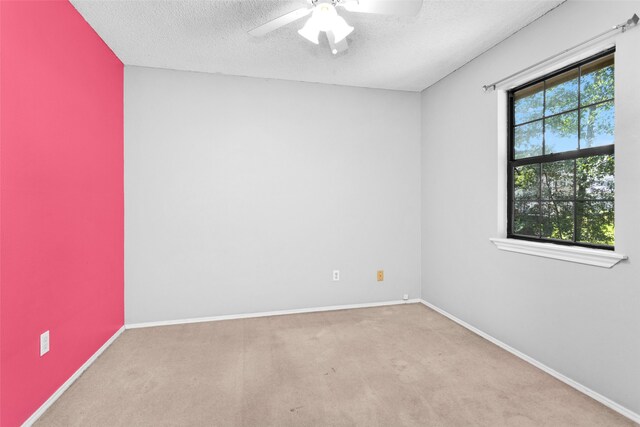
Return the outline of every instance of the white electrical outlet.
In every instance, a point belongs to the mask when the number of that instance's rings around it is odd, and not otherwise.
[[[339,281],[340,279],[340,271],[338,270],[334,270],[333,273],[333,281]]]
[[[48,352],[49,352],[50,346],[50,337],[48,329],[47,331],[41,334],[40,339],[40,356],[42,356]]]
[[[408,294],[404,294],[403,296],[403,300],[405,300],[405,301],[409,299],[409,295]]]

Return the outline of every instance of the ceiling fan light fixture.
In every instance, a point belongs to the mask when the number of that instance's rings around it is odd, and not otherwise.
[[[320,31],[315,24],[313,16],[312,16],[298,32],[301,36],[315,44],[319,44],[319,33]]]
[[[314,9],[312,16],[310,19],[314,20],[315,25],[317,29],[324,32],[329,31],[334,27],[336,18],[339,17],[335,8],[331,3],[319,3]]]
[[[345,39],[355,28],[348,25],[344,18],[339,15],[332,3],[326,2],[317,4],[314,9],[312,15],[298,32],[303,37],[315,44],[319,44],[319,33],[324,32],[328,34],[332,32],[336,44]],[[332,52],[335,54],[338,52]]]
[[[310,15],[303,27],[298,30],[299,35],[317,45],[319,41],[320,32],[324,32],[328,39],[331,51],[335,55],[348,49],[347,36],[354,31],[354,27],[350,26],[338,12],[339,7],[348,11],[369,14],[413,16],[419,13],[424,0],[306,0],[307,7],[301,7],[267,22],[248,32],[253,36],[260,37]]]
[[[332,30],[336,44],[341,41],[347,37],[355,28],[349,25],[348,25],[344,18],[340,16],[336,16],[332,29]]]

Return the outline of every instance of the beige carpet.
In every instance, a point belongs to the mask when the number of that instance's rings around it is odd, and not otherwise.
[[[619,426],[635,424],[588,397],[578,392],[420,304],[405,305],[128,330],[98,359],[40,419],[36,426],[542,426]]]

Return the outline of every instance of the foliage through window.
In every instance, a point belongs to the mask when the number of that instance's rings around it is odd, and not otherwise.
[[[524,85],[509,92],[509,161],[508,169],[509,197],[508,233],[509,237],[611,249],[614,245],[614,114],[614,54],[611,50]]]

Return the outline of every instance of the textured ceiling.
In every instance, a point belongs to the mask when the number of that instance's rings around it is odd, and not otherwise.
[[[267,78],[413,91],[421,91],[564,1],[562,0],[425,0],[419,15],[410,17],[350,13],[341,8],[339,13],[356,29],[348,38],[350,49],[335,56],[331,54],[326,39],[321,36],[320,46],[314,45],[297,34],[305,19],[279,29],[257,40],[246,32],[270,20],[307,4],[305,0],[185,0],[181,1],[119,0],[72,0],[73,5],[126,65],[133,65]]]

